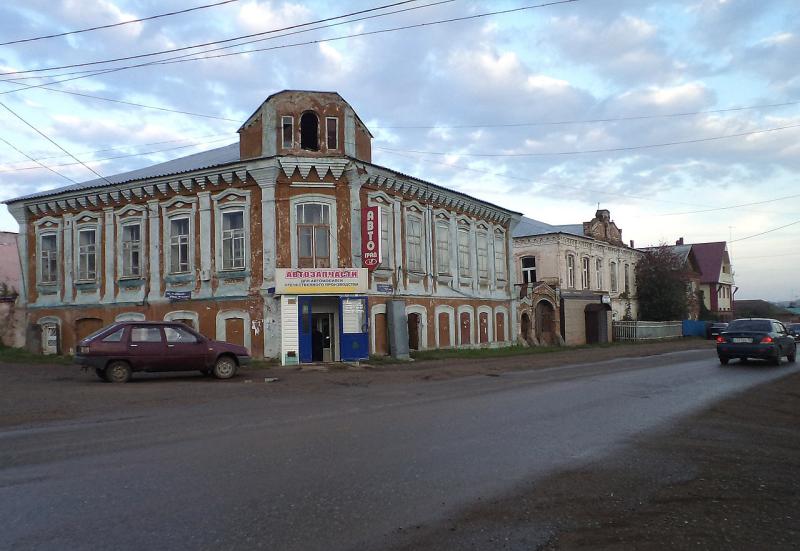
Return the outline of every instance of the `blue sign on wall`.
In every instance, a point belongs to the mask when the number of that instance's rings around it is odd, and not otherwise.
[[[392,284],[385,284],[379,283],[376,287],[378,292],[383,293],[391,294],[394,290]]]
[[[191,291],[173,291],[169,290],[165,292],[165,297],[172,301],[183,300],[187,300],[191,299]]]

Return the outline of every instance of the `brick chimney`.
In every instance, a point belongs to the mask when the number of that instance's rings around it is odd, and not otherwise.
[[[630,248],[635,248],[634,244],[634,240],[630,240]]]
[[[680,246],[683,245],[684,245],[684,238],[682,237],[676,241],[676,245]]]

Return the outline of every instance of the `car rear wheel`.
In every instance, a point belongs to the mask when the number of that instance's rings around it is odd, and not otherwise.
[[[237,367],[235,360],[229,356],[223,356],[218,358],[213,369],[213,375],[218,379],[229,379],[235,375]]]
[[[131,368],[126,362],[120,361],[114,361],[105,370],[105,376],[107,381],[114,383],[124,383],[129,381],[131,377]]]
[[[729,358],[725,356],[719,356],[719,360],[721,365],[727,365],[729,362]]]
[[[782,365],[781,364],[781,354],[779,349],[775,357],[773,357],[771,361],[773,365],[778,366]]]
[[[787,358],[788,362],[793,363],[796,361],[797,348],[795,346],[792,351],[791,354],[787,355]]]

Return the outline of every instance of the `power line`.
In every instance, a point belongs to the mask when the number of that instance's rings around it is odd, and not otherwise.
[[[115,23],[66,32],[10,41],[0,43],[1,46],[23,43],[71,35],[132,24],[190,12],[226,4],[238,1],[239,0],[224,0],[214,3],[185,9],[131,20]]]
[[[293,29],[361,14],[418,1],[419,0],[404,0],[402,1],[332,17],[310,22],[293,25],[277,29],[215,41],[146,53],[116,58],[73,64],[26,70],[3,72],[0,76],[43,72],[71,68],[83,67],[131,60],[178,52],[255,37]]]
[[[325,38],[265,48],[260,48],[211,56],[195,57],[189,56],[201,55],[207,52],[198,52],[179,56],[173,59],[158,60],[108,69],[87,75],[77,76],[60,82],[90,77],[105,72],[111,72],[133,68],[211,59],[289,48],[293,47],[304,46],[388,33],[403,30],[407,30],[442,24],[471,20],[496,15],[500,15],[556,5],[577,2],[581,0],[559,0],[546,3],[525,6],[518,8],[497,11],[421,23],[391,28],[339,36],[330,38]],[[56,83],[49,82],[33,87],[39,87]],[[66,73],[62,75],[49,75],[49,77],[62,76],[76,73]],[[445,0],[430,5],[448,2],[454,0]],[[0,79],[0,81],[12,81],[17,79]],[[0,75],[6,74],[18,74],[16,73],[0,73]],[[3,92],[8,94],[17,90]],[[17,73],[31,72],[29,71],[22,71]]]
[[[145,156],[154,154],[183,149],[225,141],[230,141],[231,137],[227,137],[207,142],[190,144],[168,148],[137,153],[120,155],[96,159],[93,159],[89,162],[101,162],[126,158]],[[18,172],[32,170],[40,168],[35,166],[31,167],[26,167],[0,170],[0,173]],[[78,163],[65,163],[53,165],[57,167],[64,167],[73,166],[84,163],[76,162]],[[35,159],[31,158],[32,161],[39,162]]]
[[[107,179],[72,154],[52,139],[30,123],[2,102],[0,102],[0,106],[4,108],[15,117],[61,150],[87,169],[109,184],[112,184]]]
[[[0,141],[4,142],[8,146],[29,159],[34,162],[40,165],[41,168],[44,168],[65,179],[69,181],[74,184],[78,183],[65,175],[60,173],[52,168],[42,163],[38,160],[32,157],[9,142],[0,136]],[[39,168],[38,166],[33,168]]]
[[[708,209],[672,213],[654,214],[650,214],[647,216],[672,216],[704,213],[738,208],[763,204],[774,202],[787,199],[791,199],[800,197],[800,194],[795,194],[793,195],[785,196],[772,199],[746,203],[724,207],[719,207]]]
[[[755,234],[740,238],[728,241],[728,243],[738,242],[760,236],[780,230],[797,224],[800,224],[800,220],[799,220],[774,228]]]
[[[601,153],[628,151],[706,142],[778,131],[800,127],[800,123],[784,126],[725,135],[687,140],[611,148],[575,151],[565,151],[530,153],[514,153],[510,154],[492,153],[462,153],[413,150],[398,150],[378,147],[374,148],[382,151],[444,156],[451,156],[491,158],[513,158],[559,156],[566,156]]]

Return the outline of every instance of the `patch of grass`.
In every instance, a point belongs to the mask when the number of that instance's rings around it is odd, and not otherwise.
[[[248,369],[269,369],[275,367],[280,367],[280,362],[276,359],[268,359],[253,359],[249,365],[248,364]]]
[[[73,363],[73,356],[33,354],[22,348],[0,346],[0,362],[7,363],[23,363],[46,364],[55,364],[68,365]]]

